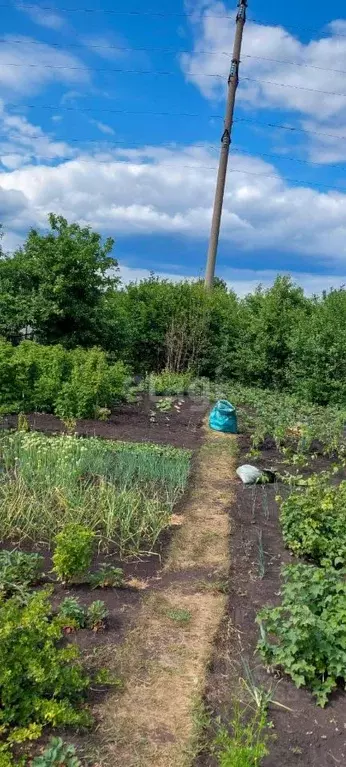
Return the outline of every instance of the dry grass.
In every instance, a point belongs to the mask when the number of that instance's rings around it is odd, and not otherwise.
[[[228,541],[229,527],[227,511],[231,501],[231,481],[234,475],[235,438],[207,432],[206,442],[199,455],[193,487],[185,508],[183,525],[177,531],[166,565],[166,579],[170,571],[181,571],[180,582],[169,585],[159,592],[148,595],[143,603],[136,626],[128,636],[123,647],[115,650],[114,666],[126,683],[123,695],[110,695],[99,709],[100,721],[99,736],[102,746],[98,754],[98,764],[119,767],[189,767],[196,752],[198,737],[196,717],[204,690],[206,668],[211,655],[213,641],[224,612],[226,595],[213,590],[201,589],[201,568],[218,575],[228,572]],[[191,568],[198,568],[195,581],[191,581]],[[190,578],[184,582],[185,569]]]

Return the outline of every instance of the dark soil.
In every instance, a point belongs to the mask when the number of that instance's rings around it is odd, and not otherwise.
[[[207,409],[207,403],[201,398],[193,398],[183,397],[174,399],[170,412],[161,412],[156,406],[161,398],[147,395],[142,395],[136,403],[120,405],[106,421],[92,419],[78,420],[76,428],[76,432],[81,436],[96,436],[108,439],[136,442],[152,442],[172,445],[189,449],[196,449],[202,441],[202,422]],[[32,413],[27,415],[31,429],[44,432],[48,434],[66,431],[66,428],[61,420],[50,414]],[[18,419],[16,415],[3,417],[0,428],[16,428]]]
[[[278,518],[278,506],[275,500],[277,493],[283,494],[285,488],[281,485],[245,486],[238,480],[235,489],[235,498],[230,511],[232,522],[230,545],[231,552],[230,590],[228,612],[218,639],[206,691],[206,704],[212,713],[212,721],[218,716],[228,725],[232,719],[232,696],[239,694],[239,679],[244,678],[243,658],[250,664],[257,686],[267,689],[272,686],[274,699],[288,707],[291,712],[271,704],[269,708],[269,719],[273,722],[272,739],[269,746],[271,754],[263,760],[263,767],[334,767],[346,764],[346,697],[342,690],[332,695],[326,708],[322,709],[317,706],[311,693],[303,689],[298,690],[289,678],[279,673],[275,676],[268,673],[256,652],[256,646],[259,636],[254,618],[264,604],[279,604],[280,570],[282,564],[294,561],[284,546]],[[253,461],[255,465],[264,468],[279,467],[282,458],[269,442],[262,449],[261,459]],[[201,753],[196,762],[196,767],[214,767],[218,762],[207,753]],[[259,575],[259,534],[262,534],[263,546],[265,554],[265,571],[263,579]],[[253,462],[245,457],[250,444],[243,435],[240,439],[241,454],[237,465]],[[321,471],[332,463],[323,458],[318,458],[314,465],[314,471]]]

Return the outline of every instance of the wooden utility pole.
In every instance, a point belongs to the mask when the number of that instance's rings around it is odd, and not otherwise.
[[[247,0],[238,0],[238,10],[236,18],[236,29],[231,66],[228,81],[228,92],[226,110],[224,124],[224,131],[221,141],[221,148],[217,180],[213,212],[206,269],[205,278],[205,287],[211,288],[213,283],[223,204],[224,194],[232,127],[236,93],[238,82],[238,77],[243,31],[246,20],[246,16]]]

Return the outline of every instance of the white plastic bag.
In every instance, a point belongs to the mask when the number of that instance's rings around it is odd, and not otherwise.
[[[238,467],[236,471],[237,474],[244,484],[254,484],[262,481],[263,472],[251,465],[243,465]]]

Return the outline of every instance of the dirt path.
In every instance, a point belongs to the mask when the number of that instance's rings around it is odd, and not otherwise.
[[[234,470],[236,441],[232,436],[205,432],[205,442],[198,455],[191,488],[183,512],[182,526],[175,537],[156,588],[144,601],[135,627],[128,635],[123,646],[114,648],[114,668],[124,679],[125,689],[122,694],[110,695],[98,710],[100,725],[97,739],[103,744],[98,751],[98,764],[127,767],[187,767],[193,759],[201,721],[201,701],[204,690],[207,664],[211,656],[212,643],[220,624],[226,605],[225,585],[229,568],[229,525],[227,511],[230,505]]]

